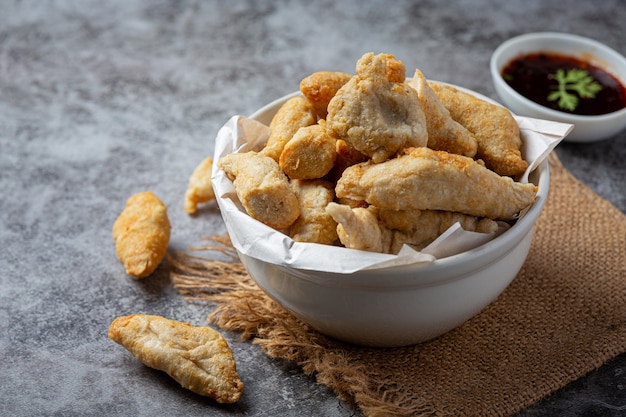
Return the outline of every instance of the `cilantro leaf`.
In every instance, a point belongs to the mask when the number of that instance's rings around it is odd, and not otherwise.
[[[567,73],[561,68],[552,77],[558,82],[558,86],[553,86],[553,90],[547,97],[548,101],[558,101],[558,106],[562,109],[574,111],[579,103],[579,98],[594,98],[597,93],[603,88],[586,70],[575,68],[567,71]]]

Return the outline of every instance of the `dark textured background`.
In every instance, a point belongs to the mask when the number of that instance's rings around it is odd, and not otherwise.
[[[482,0],[451,2],[423,1],[205,1],[4,1],[0,6],[0,350],[1,359],[0,414],[9,416],[90,415],[147,415],[347,416],[360,415],[290,363],[268,359],[256,346],[227,333],[246,387],[238,405],[221,406],[183,390],[166,375],[143,366],[105,336],[108,326],[115,316],[143,311],[203,325],[208,307],[186,303],[171,287],[165,268],[140,283],[127,277],[115,256],[110,230],[126,199],[135,192],[152,189],[168,206],[172,224],[171,251],[181,250],[201,242],[201,237],[225,231],[219,214],[212,206],[193,217],[182,212],[183,197],[189,175],[203,157],[212,154],[215,133],[232,114],[247,115],[268,102],[297,89],[300,79],[317,70],[353,71],[356,60],[366,51],[393,53],[410,68],[418,67],[431,79],[454,83],[496,98],[488,70],[489,54],[505,39],[524,32],[549,30],[571,32],[601,40],[624,54],[626,50],[626,8],[622,0],[596,2],[528,0],[518,3]],[[621,356],[520,414],[524,416],[616,416],[626,414],[626,355]],[[626,213],[626,131],[611,140],[593,144],[561,144],[557,154],[574,175]]]

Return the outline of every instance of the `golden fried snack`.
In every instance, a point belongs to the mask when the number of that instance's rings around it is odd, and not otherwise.
[[[429,228],[433,228],[439,230],[438,234],[446,230],[455,223],[459,222],[464,230],[485,233],[493,233],[499,229],[496,221],[489,219],[482,219],[474,216],[470,216],[462,213],[436,210],[399,210],[379,209],[378,215],[379,219],[384,226],[390,228],[410,232],[414,232],[418,230],[424,231]]]
[[[414,77],[407,83],[417,91],[422,108],[425,115],[428,137],[427,146],[432,149],[445,151],[465,156],[472,157],[476,154],[477,148],[477,142],[472,133],[467,129],[451,117],[450,113],[446,108],[439,100],[436,94],[429,85],[423,73],[417,68]]]
[[[392,251],[397,252],[405,242],[417,250],[421,250],[432,242],[454,224],[458,222],[464,230],[482,233],[495,233],[499,229],[496,221],[486,218],[479,218],[461,213],[435,210],[404,210],[400,211],[380,209],[378,215],[381,226],[401,232],[393,242],[398,247],[392,247]]]
[[[342,139],[338,139],[335,143],[335,151],[336,157],[334,166],[325,178],[335,183],[340,177],[345,168],[354,164],[367,161],[369,158],[354,148]]]
[[[251,151],[246,153],[234,153],[224,156],[218,161],[218,165],[233,182],[233,186],[242,205],[250,216],[276,229],[285,229],[292,225],[300,214],[298,199],[290,186],[288,178],[282,171],[276,161],[270,157]]]
[[[171,228],[167,213],[167,208],[151,191],[136,193],[127,200],[125,208],[114,223],[112,230],[113,237],[115,244],[117,257],[123,264],[127,273],[137,279],[147,277],[158,267],[165,255],[169,241]]]
[[[326,209],[333,217],[338,224],[337,229],[341,243],[347,248],[365,250],[391,254],[396,254],[401,250],[403,245],[408,245],[419,251],[426,247],[458,221],[465,230],[483,233],[495,233],[498,229],[497,223],[489,219],[479,219],[475,217],[457,213],[428,210],[409,210],[401,212],[377,208],[373,206],[365,208],[352,207],[331,202]],[[411,219],[412,214],[417,217]]]
[[[383,253],[389,253],[389,249],[391,245],[391,235],[390,231],[380,227],[377,217],[377,209],[372,206],[365,208],[358,207],[354,208],[349,206],[332,202],[327,205],[326,211],[337,223],[337,233],[341,242],[346,248]]]
[[[335,197],[335,202],[339,204],[348,206],[352,208],[368,208],[370,205],[366,202],[363,200],[354,200],[347,198],[339,198]]]
[[[262,154],[270,157],[278,162],[279,159],[285,145],[293,136],[299,128],[312,125],[317,122],[317,118],[315,110],[313,106],[305,97],[299,96],[295,96],[286,101],[279,109],[272,119],[269,126],[270,131],[267,144],[261,151]]]
[[[201,395],[215,399],[218,403],[234,403],[238,401],[244,387],[236,369],[236,364],[230,348],[220,333],[210,327],[195,327],[186,323],[178,322],[154,315],[135,314],[129,316],[117,317],[111,324],[108,331],[108,337],[125,348],[137,359],[149,367],[166,372],[183,387]]]
[[[387,55],[388,59],[386,59],[385,66],[386,64],[385,73],[386,77],[389,82],[396,83],[401,83],[405,82],[406,78],[406,68],[404,64],[401,60],[396,59],[391,55]]]
[[[290,140],[286,143],[279,159],[279,163],[280,167],[286,175],[292,179],[315,179],[324,177],[334,166],[337,155],[336,150],[336,139],[331,136],[326,132],[324,120],[320,120],[320,124],[313,125],[299,128]]]
[[[320,71],[312,74],[303,79],[300,83],[299,88],[301,92],[313,106],[319,119],[326,119],[328,104],[338,90],[352,78],[352,74],[342,72]]]
[[[391,55],[366,53],[357,61],[356,74],[342,87],[337,92],[328,105],[327,128],[336,138],[344,140],[360,152],[368,156],[375,162],[383,162],[404,148],[411,146],[425,146],[428,140],[424,115],[416,91],[403,82],[390,82],[387,77],[388,61],[396,59]]]
[[[337,232],[341,243],[345,248],[390,254],[397,254],[401,249],[404,244],[411,244],[411,235],[402,231],[389,229],[382,224],[377,217],[378,213],[378,209],[374,206],[370,206],[366,208],[349,206],[335,203],[330,203],[325,210],[334,218],[337,223]]]
[[[211,181],[211,172],[213,164],[213,160],[211,157],[207,157],[195,168],[189,179],[188,187],[185,194],[184,207],[185,213],[194,214],[197,210],[198,204],[208,202],[215,199],[215,195],[213,189]]]
[[[431,86],[438,96],[443,105],[449,110],[453,119],[460,123],[473,133],[478,143],[476,157],[484,160],[486,166],[501,175],[512,176],[523,174],[528,167],[528,163],[522,158],[520,150],[522,144],[518,124],[508,109],[488,102],[450,86],[433,83]]]
[[[311,103],[315,109],[319,119],[326,119],[328,104],[338,90],[352,78],[352,74],[343,72],[319,71],[308,76],[301,81],[299,87],[301,92]],[[389,82],[393,82],[400,83],[405,81],[406,71],[404,64],[400,61],[395,59],[389,59],[386,64],[386,76]]]
[[[325,210],[326,206],[334,200],[334,185],[328,181],[322,180],[292,180],[291,185],[298,199],[300,210],[300,216],[290,228],[289,234],[295,241],[325,244],[332,245],[337,241],[337,224],[333,219]]]
[[[358,163],[367,161],[368,157],[360,152],[350,145],[345,141],[340,139],[336,141],[336,145],[335,150],[338,158],[341,158],[344,163],[345,163],[346,167]]]
[[[336,197],[363,200],[377,207],[395,210],[440,210],[458,212],[474,216],[495,219],[513,219],[518,212],[531,204],[535,199],[537,188],[534,184],[523,184],[501,176],[468,157],[422,147],[406,149],[404,155],[379,164],[368,162],[354,165],[346,169],[336,185]]]

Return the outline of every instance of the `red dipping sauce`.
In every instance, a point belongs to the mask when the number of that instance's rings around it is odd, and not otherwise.
[[[516,58],[505,66],[502,72],[503,79],[515,90],[527,98],[543,106],[562,112],[581,115],[600,115],[618,111],[626,107],[626,88],[613,76],[603,69],[588,62],[577,58],[550,53],[533,53]],[[578,96],[578,103],[573,111],[559,107],[558,100],[554,101],[548,100],[549,94],[557,89],[559,84],[554,76],[558,70],[562,70],[566,73],[572,69],[578,69],[585,70],[603,88],[592,98],[582,98]],[[576,94],[573,90],[567,93]]]

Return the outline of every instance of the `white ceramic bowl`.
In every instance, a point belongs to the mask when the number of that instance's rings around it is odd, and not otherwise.
[[[346,274],[297,269],[284,265],[273,264],[239,253],[240,258],[251,276],[263,291],[287,310],[322,333],[344,341],[360,345],[383,347],[402,346],[427,341],[453,329],[477,314],[495,299],[513,280],[523,265],[530,247],[534,226],[547,197],[549,185],[549,168],[545,161],[531,176],[530,180],[539,186],[537,199],[525,215],[511,228],[495,239],[475,249],[426,264],[362,271]],[[267,124],[278,109],[292,94],[271,103],[253,114],[251,118]]]
[[[491,56],[490,67],[492,78],[496,91],[505,105],[515,113],[519,115],[573,124],[575,129],[564,139],[571,142],[591,142],[610,138],[626,128],[626,108],[605,115],[589,116],[574,115],[545,107],[521,95],[505,82],[501,74],[504,67],[514,59],[526,54],[541,52],[556,53],[586,60],[595,65],[605,70],[618,79],[622,84],[626,86],[626,58],[607,46],[592,39],[570,34],[549,32],[527,34],[515,37],[506,41],[497,48]]]

